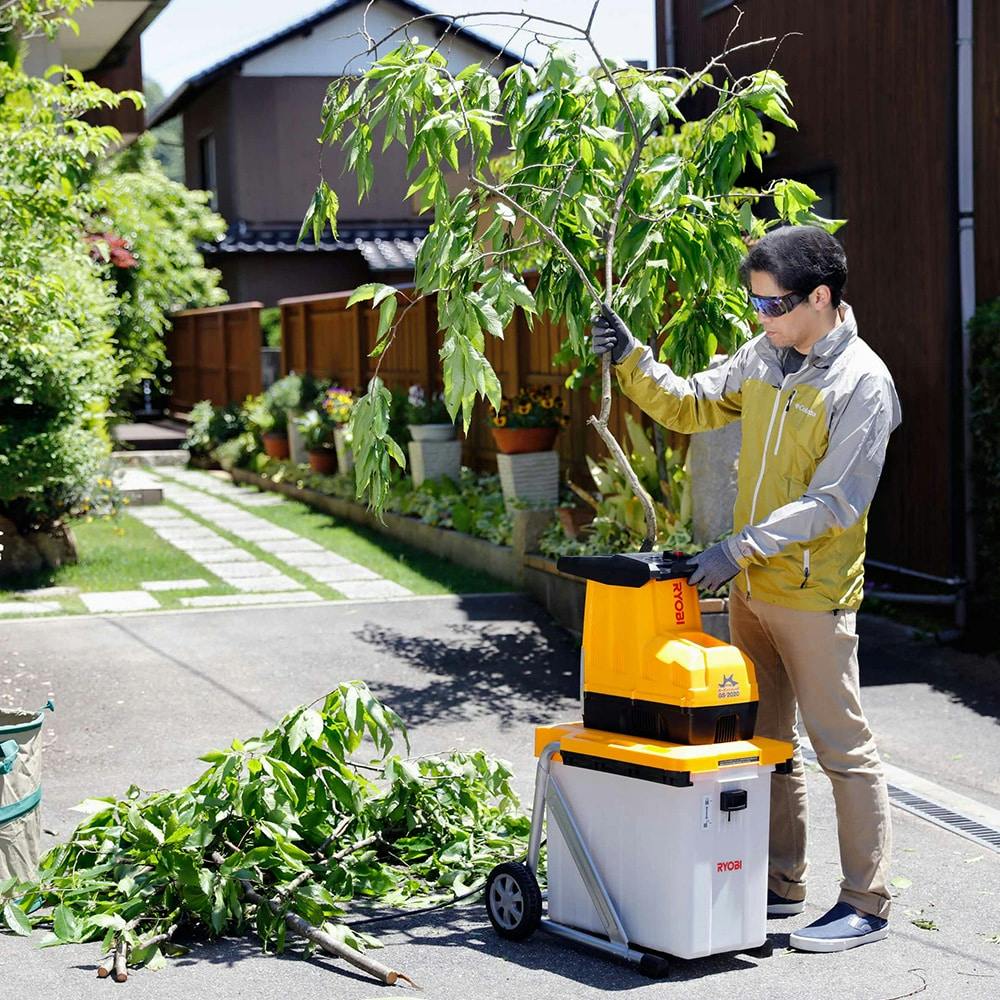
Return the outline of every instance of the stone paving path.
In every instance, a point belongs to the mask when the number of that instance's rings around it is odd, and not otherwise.
[[[278,495],[248,491],[203,472],[173,469],[168,472],[160,469],[165,498],[206,522],[236,537],[242,543],[256,548],[318,582],[330,586],[348,598],[358,599],[406,596],[410,590],[318,544],[251,513],[246,509],[287,503]],[[244,593],[273,594],[304,589],[300,583],[227,540],[223,536],[171,507],[134,508],[131,512],[166,540],[185,551],[208,571]],[[223,596],[181,598],[181,602],[189,607],[223,603]],[[306,601],[316,596],[304,591]]]

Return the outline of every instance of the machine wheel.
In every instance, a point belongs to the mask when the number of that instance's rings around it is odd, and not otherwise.
[[[542,916],[542,897],[536,878],[525,864],[517,862],[505,862],[494,868],[488,879],[485,892],[485,900],[488,917],[498,935],[513,940],[523,940],[531,936],[538,927]]]

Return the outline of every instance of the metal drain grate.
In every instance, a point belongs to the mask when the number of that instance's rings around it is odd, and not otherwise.
[[[888,793],[891,800],[906,811],[926,819],[935,824],[957,833],[982,846],[1000,852],[1000,831],[994,829],[912,793],[889,784]]]
[[[888,783],[888,794],[891,801],[904,810],[996,852],[1000,852],[1000,831],[985,825],[925,798]],[[810,748],[802,747],[803,757],[813,763],[817,763],[816,753]]]

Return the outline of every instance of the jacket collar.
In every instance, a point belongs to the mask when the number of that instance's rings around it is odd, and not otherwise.
[[[838,325],[813,345],[802,368],[813,366],[827,368],[831,365],[835,357],[844,351],[858,336],[857,325],[852,308],[846,302],[841,304],[841,308],[843,317]],[[781,357],[778,349],[772,346],[763,333],[757,338],[756,351],[768,364],[776,365],[780,373],[781,367]]]

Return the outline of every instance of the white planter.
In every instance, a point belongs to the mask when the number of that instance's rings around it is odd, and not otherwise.
[[[349,437],[349,431],[347,426],[339,426],[334,429],[334,440],[337,457],[338,471],[343,473],[351,470],[354,464],[352,448]]]
[[[439,424],[408,425],[412,439],[416,442],[443,442],[453,440],[456,436],[456,428],[454,424],[447,423]]]
[[[287,430],[289,440],[290,460],[297,464],[305,464],[308,460],[307,450],[301,432],[296,423],[296,419],[301,416],[301,411],[289,411]]]
[[[497,461],[503,495],[508,506],[514,499],[555,508],[558,500],[559,486],[559,452],[551,451],[511,454],[497,453]]]
[[[418,487],[426,480],[447,476],[458,484],[461,467],[461,442],[457,440],[436,441],[430,440],[415,440],[408,444],[410,471],[414,486]]]

